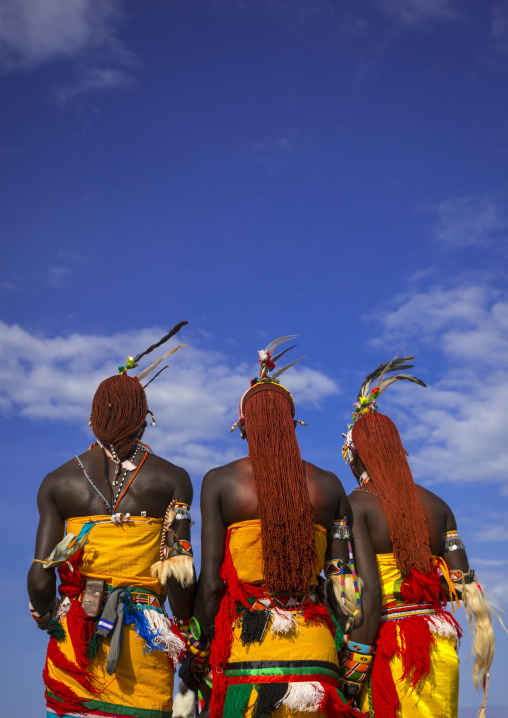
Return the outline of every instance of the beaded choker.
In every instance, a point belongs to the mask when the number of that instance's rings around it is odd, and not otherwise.
[[[373,489],[368,488],[365,486],[359,486],[355,487],[354,491],[360,491],[369,493],[379,497],[379,494]]]

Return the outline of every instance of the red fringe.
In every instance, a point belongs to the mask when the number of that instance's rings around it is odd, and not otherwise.
[[[48,658],[51,660],[55,667],[65,672],[70,675],[86,690],[95,695],[99,695],[100,691],[96,689],[92,682],[93,678],[81,667],[67,658],[61,650],[55,637],[51,637],[48,644],[46,664],[43,673],[43,679],[46,686],[46,695],[47,703],[56,711],[59,716],[69,712],[82,710],[83,706],[83,699],[78,696],[70,687],[56,678],[49,676]],[[48,695],[48,688],[59,700],[55,700]]]
[[[395,623],[389,621],[381,625],[376,643],[376,653],[372,670],[371,683],[373,707],[376,718],[396,718],[399,706],[399,699],[390,669],[390,660],[395,654],[398,648],[397,635]]]
[[[224,560],[219,574],[226,587],[215,621],[215,634],[211,648],[210,663],[213,673],[213,689],[210,707],[210,715],[214,718],[220,718],[223,713],[224,704],[227,692],[227,684],[224,671],[231,652],[231,646],[234,635],[232,625],[236,617],[236,602],[250,609],[248,598],[266,599],[269,595],[266,588],[245,583],[239,579],[231,557],[229,546],[231,531],[226,535]],[[304,622],[316,624],[321,621],[325,622],[331,632],[335,634],[335,626],[327,608],[323,605],[310,602],[304,606]],[[364,716],[357,711],[344,714],[354,716]],[[343,705],[340,699],[337,693],[338,702]]]
[[[376,718],[398,718],[399,700],[389,663],[395,655],[401,660],[403,672],[400,681],[409,680],[413,689],[430,674],[431,662],[431,653],[435,643],[435,638],[429,626],[428,618],[422,616],[414,615],[405,618],[381,623],[376,640],[376,655],[373,662],[372,677],[372,693],[373,707]],[[456,621],[443,607],[446,603],[446,597],[437,565],[433,564],[430,571],[425,574],[413,568],[403,580],[400,591],[404,604],[432,603],[437,616],[443,617],[455,627],[459,640],[463,632]],[[400,630],[397,638],[397,625]]]
[[[442,584],[441,577],[436,565],[433,565],[428,573],[422,573],[413,567],[407,575],[405,576],[400,589],[401,596],[405,604],[432,603],[434,608],[437,612],[442,612],[442,603],[446,603],[446,595]]]
[[[307,624],[311,623],[316,625],[320,622],[325,622],[330,631],[335,635],[336,628],[328,610],[325,605],[310,602],[304,605],[303,612],[304,622]]]
[[[60,583],[59,591],[62,596],[67,596],[71,599],[75,598],[82,593],[85,587],[85,583],[78,569],[78,566],[83,554],[84,549],[82,548],[71,558],[62,564],[58,569],[61,585]]]
[[[77,554],[60,566],[58,570],[61,582],[59,589],[61,595],[69,597],[71,601],[71,605],[66,615],[67,623],[67,632],[75,654],[75,663],[68,659],[61,650],[56,639],[51,637],[48,645],[47,658],[51,660],[55,667],[69,674],[87,691],[97,696],[102,692],[94,684],[95,680],[89,671],[90,662],[87,656],[88,647],[95,630],[94,621],[86,615],[81,604],[77,599],[86,586],[78,568],[83,552],[82,548]],[[46,686],[59,700],[55,701],[46,693],[47,702],[55,711],[60,716],[72,711],[77,712],[83,709],[83,700],[70,688],[59,680],[49,675],[47,659],[43,674],[43,679]]]
[[[90,662],[87,655],[89,644],[92,639],[95,629],[94,620],[90,618],[86,615],[81,603],[76,600],[74,600],[67,614],[67,630],[74,650],[76,662],[81,670],[86,670],[89,666]]]
[[[325,692],[324,697],[318,709],[319,713],[325,713],[328,718],[368,718],[369,713],[364,713],[355,709],[347,703],[343,702],[336,688],[328,684],[322,683],[321,684]]]

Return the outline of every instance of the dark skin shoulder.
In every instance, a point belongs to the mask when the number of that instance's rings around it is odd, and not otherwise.
[[[259,508],[253,471],[249,457],[245,457],[222,467],[217,468],[207,473],[203,480],[201,495],[202,533],[202,568],[198,588],[195,611],[202,626],[212,626],[225,588],[219,574],[224,557],[226,530],[231,524],[259,518]],[[328,530],[331,526],[334,519],[346,516],[350,519],[350,509],[342,484],[334,474],[304,461],[303,465],[310,499],[314,510],[314,521]],[[334,550],[344,553],[345,548],[331,545],[337,543],[329,541],[327,556],[329,561]],[[332,557],[347,559],[347,546],[344,555]]]
[[[45,559],[64,535],[65,521],[70,518],[98,515],[107,515],[111,513],[87,479],[81,467],[72,459],[46,476],[42,482],[37,497],[39,516],[35,550],[35,559]],[[185,470],[156,455],[148,453],[140,469],[115,511],[139,516],[143,510],[150,518],[162,518],[170,502],[174,499],[191,505],[193,496],[192,484],[189,476]],[[99,491],[110,504],[121,485],[113,486],[115,464],[107,458],[100,447],[96,446],[78,457]],[[41,563],[34,562],[31,567],[28,576],[28,592],[35,610],[42,614],[51,609],[56,593],[56,574],[54,569],[44,569]],[[181,616],[182,590],[178,585],[170,586],[170,604]],[[190,540],[190,527],[188,519],[175,524],[175,529],[180,538]],[[138,452],[133,462],[138,468],[146,452]],[[124,481],[121,492],[126,488],[134,472],[128,472]],[[185,595],[185,604],[189,603],[189,597]]]
[[[355,555],[360,564],[367,565],[368,576],[375,569],[375,554],[391,553],[394,549],[390,537],[388,523],[380,498],[365,491],[354,491],[348,496],[354,516],[354,529]],[[442,556],[450,569],[458,569],[465,572],[470,570],[466,553],[463,549],[444,553],[444,532],[458,529],[456,521],[452,511],[446,502],[438,496],[424,487],[416,485],[419,497],[421,501],[429,533],[430,544],[433,555]],[[370,481],[366,486],[375,490],[375,481]],[[365,578],[364,573],[360,574]]]

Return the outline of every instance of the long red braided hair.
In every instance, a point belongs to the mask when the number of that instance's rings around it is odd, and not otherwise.
[[[407,575],[412,567],[423,573],[429,572],[432,557],[428,529],[423,509],[402,443],[396,426],[388,416],[372,412],[357,419],[352,428],[352,439],[359,456],[375,486],[383,506],[389,527],[390,536],[398,567],[403,575]]]
[[[254,386],[252,392],[247,394],[243,402],[247,438],[250,458],[254,474],[261,522],[264,576],[266,584],[271,591],[299,594],[307,592],[317,559],[313,529],[313,511],[308,492],[302,460],[293,422],[294,407],[290,392],[275,384],[261,383]]]
[[[147,400],[144,389],[138,380],[124,374],[110,377],[100,384],[93,398],[91,414],[91,425],[95,436],[107,446],[113,445],[119,459],[125,459],[131,453],[136,435],[145,423],[148,410]]]

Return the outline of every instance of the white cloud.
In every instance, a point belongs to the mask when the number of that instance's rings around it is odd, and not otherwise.
[[[437,211],[438,218],[435,230],[435,238],[440,242],[451,247],[463,248],[470,246],[490,246],[501,237],[504,239],[508,228],[508,218],[502,209],[487,197],[469,196],[442,202],[433,208]]]
[[[30,67],[61,57],[69,57],[89,48],[103,45],[112,39],[112,21],[116,19],[120,8],[119,0],[3,0],[0,6],[0,57],[4,65],[9,68],[15,66]]]
[[[430,20],[440,20],[455,19],[460,16],[453,6],[453,0],[377,0],[376,4],[381,11],[398,22],[405,25],[413,25]]]
[[[75,72],[75,79],[65,87],[56,88],[54,94],[58,104],[63,105],[74,97],[93,91],[102,91],[132,86],[133,80],[131,70],[135,60],[132,53],[124,47],[117,37],[117,26],[122,17],[122,0],[3,0],[0,4],[0,67],[5,71],[33,69],[49,62],[64,60],[72,62]]]
[[[387,391],[380,400],[381,411],[385,410],[399,425],[410,455],[410,462],[416,478],[427,483],[438,481],[475,482],[507,482],[508,448],[506,433],[508,414],[508,369],[505,362],[508,351],[508,302],[493,290],[475,285],[450,289],[439,287],[403,299],[396,310],[375,316],[383,328],[382,336],[374,340],[373,345],[396,347],[405,344],[409,353],[417,355],[414,373],[427,380],[425,365],[427,361],[439,362],[439,379],[426,389],[400,383]]]
[[[33,336],[19,326],[0,323],[0,341],[6,358],[0,369],[0,411],[11,412],[36,420],[64,421],[87,426],[92,396],[101,380],[114,373],[114,369],[130,353],[148,346],[164,331],[157,329],[147,329],[133,333],[109,336],[83,335],[50,338]],[[157,419],[157,425],[146,433],[146,439],[155,450],[192,471],[199,472],[239,456],[244,449],[238,435],[230,436],[229,429],[237,417],[238,402],[257,368],[244,365],[232,366],[228,358],[217,353],[186,347],[169,359],[170,367],[147,390],[149,404]],[[291,387],[296,404],[319,406],[319,402],[339,391],[335,383],[323,374],[312,369],[295,367],[292,371]]]

